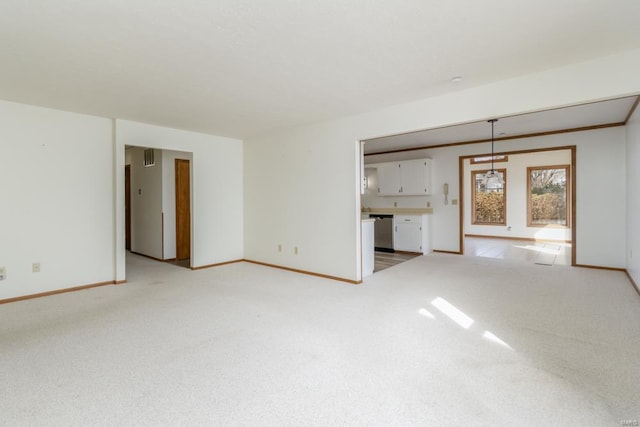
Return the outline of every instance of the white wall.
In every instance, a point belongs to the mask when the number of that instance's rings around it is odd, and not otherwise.
[[[242,141],[125,121],[107,119],[0,101],[0,157],[3,161],[0,171],[0,180],[3,184],[2,203],[5,209],[0,209],[0,266],[6,268],[7,280],[0,282],[0,299],[4,299],[79,286],[125,279],[124,175],[125,145],[189,151],[194,153],[192,161],[192,266],[201,266],[243,258]],[[35,262],[41,263],[41,273],[31,273],[31,265]],[[149,254],[160,257],[155,248],[162,246],[156,242]],[[127,151],[128,162],[132,162],[134,154]],[[132,189],[132,200],[137,194],[135,183]],[[161,236],[161,228],[154,236]]]
[[[137,147],[127,151],[131,158],[131,251],[158,259],[163,259],[162,225],[163,199],[163,150],[154,150],[155,166],[144,167],[144,148]]]
[[[627,174],[626,181],[628,190],[627,201],[627,234],[626,238],[627,246],[627,270],[633,278],[636,283],[640,286],[640,190],[640,148],[640,108],[637,108],[635,112],[627,124]]]
[[[162,190],[163,194],[162,199],[162,211],[164,215],[164,259],[176,259],[176,218],[175,213],[176,209],[175,202],[175,159],[182,159],[192,161],[192,153],[167,150],[162,150],[162,157],[163,165]]]
[[[450,125],[640,93],[640,49],[600,59],[444,95],[356,116],[343,118],[267,136],[249,138],[245,143],[245,256],[250,259],[356,280],[360,280],[359,257],[360,200],[358,146],[354,141],[410,131]],[[598,199],[579,198],[577,249],[578,263],[619,267],[625,265],[625,255],[620,243],[624,238],[624,209],[616,209],[626,195],[624,184],[613,189],[592,171],[613,167],[613,180],[624,170],[624,143],[612,147],[601,144],[578,152],[577,170],[578,188],[591,188],[603,195]],[[438,220],[434,217],[434,245],[436,249],[457,250],[457,244],[452,244],[457,236],[457,207],[449,204]],[[444,182],[450,182],[450,198],[460,191],[451,184],[457,181],[457,160],[466,147],[441,153],[439,160],[434,157],[434,175],[441,178],[433,184],[436,189]],[[294,245],[301,247],[303,252],[296,256],[289,248]],[[285,245],[285,252],[276,251],[279,242]],[[556,146],[553,137],[545,142]],[[516,145],[529,145],[523,140]]]
[[[359,186],[354,174],[359,167],[359,159],[356,154],[357,136],[341,133],[342,129],[324,129],[320,127],[269,138],[255,139],[245,144],[245,237],[245,258],[258,261],[349,279],[354,279],[358,257],[354,243],[355,239],[359,239],[360,215],[355,203],[355,193],[359,194]],[[282,245],[282,252],[278,252],[278,245]],[[293,253],[296,246],[299,254]]]
[[[49,109],[0,101],[0,183],[1,188],[0,231],[0,265],[7,268],[7,280],[0,282],[0,299],[4,299],[54,290],[114,280],[113,192],[111,120]],[[32,262],[41,263],[41,273],[32,273]]]
[[[471,176],[471,170],[487,170],[491,168],[491,163],[477,164],[470,165],[470,159],[465,159],[464,183],[464,233],[477,235],[515,237],[559,240],[563,241],[571,240],[571,229],[562,227],[530,227],[526,224],[528,220],[527,189],[527,168],[534,166],[548,166],[571,165],[571,150],[557,150],[514,155],[509,155],[507,162],[498,162],[494,164],[494,169],[506,169],[506,225],[472,225]],[[570,176],[567,176],[567,182],[570,183]]]
[[[136,147],[127,147],[125,150],[125,165],[131,165],[132,157],[132,150],[136,149],[134,148]]]
[[[191,152],[193,157],[191,167],[192,225],[192,266],[197,267],[234,260],[243,259],[243,152],[242,141],[233,139],[122,120],[117,120],[115,125],[116,131],[116,176],[117,196],[115,201],[117,240],[117,256],[118,272],[123,276],[125,259],[124,240],[124,180],[122,171],[124,167],[124,146],[128,145],[170,150]]]

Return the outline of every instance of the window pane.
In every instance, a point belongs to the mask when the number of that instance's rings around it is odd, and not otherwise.
[[[504,169],[495,170],[502,178],[505,183],[499,188],[488,188],[484,185],[483,180],[484,176],[487,171],[472,171],[473,189],[473,224],[502,225],[506,224],[506,178]]]
[[[529,168],[530,191],[529,192],[529,226],[556,225],[567,226],[567,215],[568,211],[567,206],[567,183],[568,167],[562,166],[563,167],[543,168]]]
[[[492,157],[490,156],[484,156],[482,157],[476,157],[471,159],[471,164],[486,163],[491,163],[492,159]],[[494,154],[493,159],[494,162],[504,162],[508,161],[508,156],[504,155],[495,155]]]

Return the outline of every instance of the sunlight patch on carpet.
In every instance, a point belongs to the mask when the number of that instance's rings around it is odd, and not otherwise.
[[[456,323],[465,329],[469,329],[474,322],[474,320],[472,319],[463,312],[450,303],[444,299],[440,297],[438,297],[431,302],[431,304]]]
[[[486,339],[492,342],[502,346],[508,349],[513,350],[513,348],[509,346],[509,345],[492,333],[488,331],[485,331],[482,336]]]
[[[435,316],[427,310],[424,308],[420,308],[417,312],[423,316],[433,319],[435,319]]]

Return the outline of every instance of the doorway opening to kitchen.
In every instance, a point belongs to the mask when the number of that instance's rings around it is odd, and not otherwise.
[[[362,247],[363,257],[363,277],[391,267],[430,252],[431,248],[429,231],[430,223],[430,205],[426,198],[431,186],[431,159],[419,159],[401,160],[394,162],[370,163],[361,155],[361,195],[360,199],[363,241]],[[367,229],[374,234],[372,238],[367,238]],[[364,154],[364,142],[361,147]]]
[[[625,188],[615,183],[624,182],[624,129],[639,104],[639,97],[635,95],[576,105],[499,117],[488,117],[483,120],[366,139],[363,151],[363,186],[367,183],[368,168],[377,163],[387,163],[419,158],[431,158],[433,162],[433,192],[424,199],[433,207],[433,252],[510,258],[514,244],[527,254],[525,259],[543,265],[571,264],[579,266],[584,264],[577,257],[579,242],[581,259],[606,259],[605,265],[618,265],[625,255],[617,243],[623,236],[625,212],[619,201],[625,198]],[[471,166],[464,163],[478,157],[534,155],[546,156],[553,152],[565,150],[565,159],[550,159],[525,165],[516,170],[506,170],[506,210],[502,217],[472,216],[474,205],[471,192],[483,170],[495,169],[481,164]],[[379,196],[374,203],[398,203],[399,208],[410,203],[401,198]],[[361,197],[363,211],[375,206],[363,193]],[[579,174],[576,160],[578,150],[583,171]],[[606,181],[591,170],[606,171]],[[577,242],[577,219],[581,225],[580,238]],[[494,157],[496,171],[504,169]],[[557,197],[562,198],[561,203],[547,203]],[[578,174],[580,178],[580,197],[576,186]],[[520,207],[510,206],[518,198]],[[490,123],[495,123],[495,139]],[[486,222],[502,222],[497,226]],[[525,238],[518,242],[509,238]],[[472,184],[472,172],[477,172]],[[496,152],[491,148],[495,140]]]

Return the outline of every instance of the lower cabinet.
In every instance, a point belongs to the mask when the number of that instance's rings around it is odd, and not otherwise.
[[[361,222],[362,254],[362,276],[363,278],[373,274],[375,263],[374,240],[374,225],[375,219],[362,219]]]
[[[426,254],[431,251],[429,227],[429,220],[428,215],[394,215],[393,221],[394,223],[394,249],[398,251],[414,252]]]

